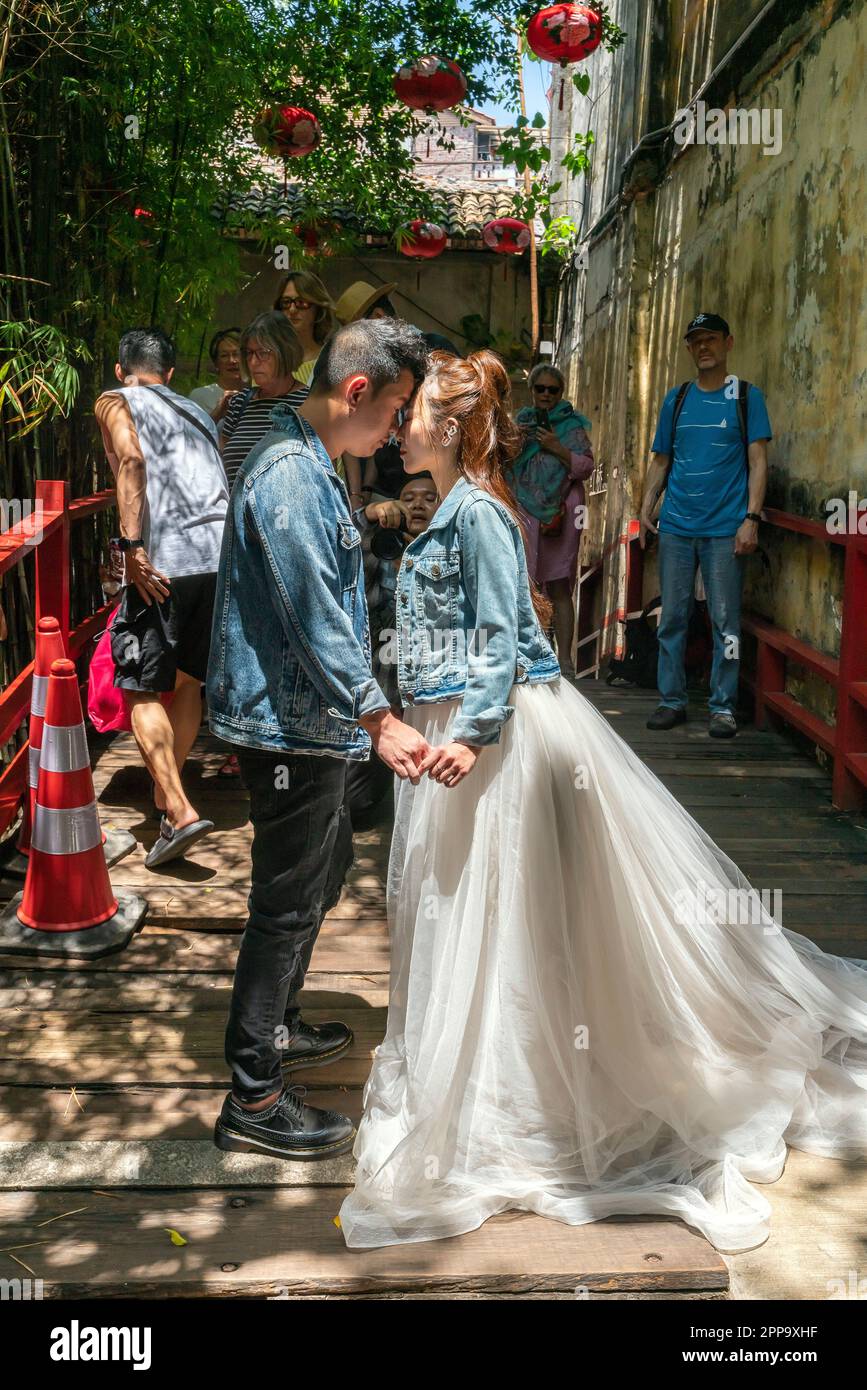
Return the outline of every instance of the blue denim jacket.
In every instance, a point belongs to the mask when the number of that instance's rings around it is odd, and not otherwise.
[[[389,705],[371,670],[371,644],[364,589],[361,536],[351,517],[345,488],[313,428],[291,408],[275,407],[271,430],[243,463],[234,484],[227,517],[217,582],[207,686],[210,727],[219,737],[240,745],[362,760],[369,759],[371,738],[358,722],[359,717]]]
[[[404,704],[436,702],[462,696],[462,707],[452,726],[453,739],[481,745],[499,742],[502,725],[515,711],[508,701],[514,683],[549,682],[560,678],[559,662],[539,623],[531,599],[523,538],[517,522],[506,507],[484,490],[461,478],[448,492],[426,531],[406,546],[397,581],[397,641],[398,687]]]

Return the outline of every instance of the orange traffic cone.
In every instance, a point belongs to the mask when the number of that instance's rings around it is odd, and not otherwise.
[[[53,662],[47,687],[38,786],[35,804],[28,869],[23,894],[13,900],[0,922],[0,950],[94,957],[123,948],[143,922],[147,904],[137,895],[114,897],[103,850],[75,666],[65,658]]]
[[[28,771],[29,793],[24,799],[22,823],[16,843],[16,855],[3,866],[3,873],[9,877],[22,879],[27,872],[38,781],[40,756],[48,679],[53,661],[66,657],[60,625],[56,617],[39,618],[37,626],[29,722],[29,752]],[[106,863],[112,865],[134,849],[137,842],[130,831],[113,829],[101,836]]]
[[[38,777],[42,730],[48,679],[52,662],[66,656],[60,625],[55,617],[40,618],[37,625],[29,720],[28,787],[24,797],[22,822],[16,843],[16,855],[3,866],[3,873],[13,878],[24,878],[27,870]]]

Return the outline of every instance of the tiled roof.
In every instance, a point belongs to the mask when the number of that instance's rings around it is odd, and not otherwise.
[[[492,218],[513,215],[514,189],[508,185],[487,185],[481,181],[467,183],[421,178],[419,185],[434,194],[441,210],[438,215],[453,245],[481,245],[481,229]],[[240,224],[240,213],[258,219],[276,219],[296,222],[303,218],[306,208],[302,182],[289,182],[285,190],[276,182],[242,195],[232,195],[215,209],[215,214],[229,229]],[[322,210],[323,215],[366,236],[375,243],[390,241],[392,229],[382,226],[363,226],[354,209],[336,205]]]

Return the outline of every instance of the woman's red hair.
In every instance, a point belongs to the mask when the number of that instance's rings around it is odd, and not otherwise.
[[[511,383],[502,359],[490,350],[482,349],[463,359],[441,351],[434,351],[430,356],[431,370],[427,379],[434,389],[425,395],[435,426],[452,416],[461,428],[461,443],[458,458],[459,468],[468,481],[488,492],[506,507],[524,532],[514,495],[505,480],[504,469],[521,453],[522,436],[512,417]],[[553,607],[531,578],[530,587],[533,606],[543,629],[549,629]]]

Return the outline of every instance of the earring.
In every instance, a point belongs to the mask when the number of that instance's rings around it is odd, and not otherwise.
[[[446,430],[443,435],[441,442],[443,446],[448,446],[454,438],[457,431],[457,427],[455,424],[451,424]]]

